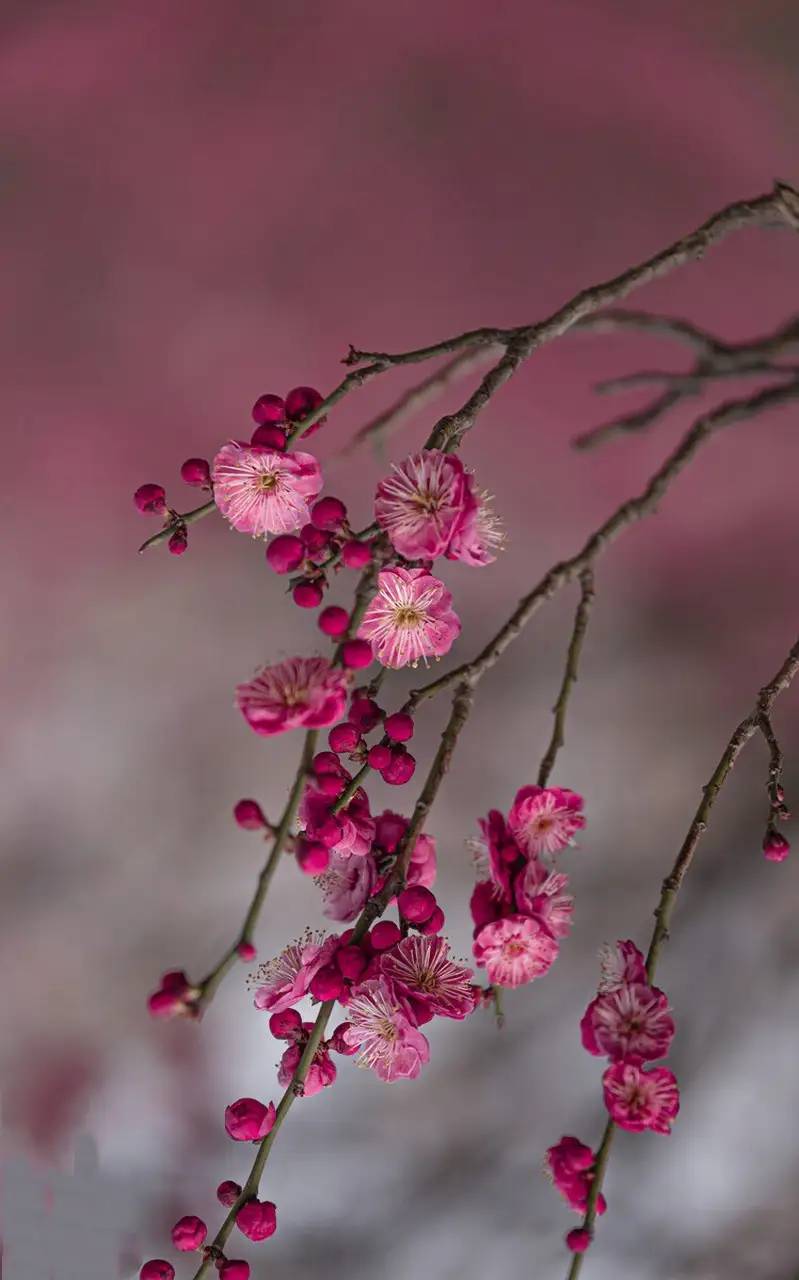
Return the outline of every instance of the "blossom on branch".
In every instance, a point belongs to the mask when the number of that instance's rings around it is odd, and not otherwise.
[[[383,570],[378,577],[378,591],[367,608],[358,632],[359,637],[370,641],[376,659],[386,667],[397,669],[448,653],[461,628],[460,620],[451,607],[452,596],[441,581],[422,568],[406,569],[396,567]]]
[[[271,533],[282,534],[294,532],[308,521],[311,505],[321,490],[323,481],[319,463],[313,455],[302,452],[283,453],[257,445],[248,445],[232,440],[220,449],[213,460],[212,471],[214,499],[221,514],[236,530],[257,537],[264,537]]]
[[[294,657],[274,666],[262,668],[251,681],[239,685],[236,690],[237,706],[252,729],[263,736],[271,736],[295,728],[307,729],[325,727],[335,722],[341,715],[346,704],[347,683],[345,674],[323,657]]]

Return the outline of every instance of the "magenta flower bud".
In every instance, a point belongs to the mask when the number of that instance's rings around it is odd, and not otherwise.
[[[257,830],[267,827],[267,821],[259,804],[253,799],[242,799],[234,807],[234,819],[239,826],[246,830]]]
[[[290,421],[297,422],[302,420],[322,403],[323,398],[319,391],[311,387],[301,386],[293,389],[287,394],[285,402],[286,414]],[[322,417],[316,426],[322,426],[326,419]]]
[[[346,1056],[352,1056],[358,1052],[358,1046],[350,1044],[345,1038],[345,1034],[349,1029],[351,1024],[346,1021],[338,1025],[334,1031],[329,1042],[329,1047],[336,1052]]]
[[[257,955],[257,949],[253,943],[248,941],[244,941],[239,943],[236,949],[240,959],[245,962],[249,962],[255,959]]]
[[[305,558],[305,549],[299,538],[290,534],[284,534],[276,537],[269,543],[266,549],[266,559],[273,571],[279,574],[286,574],[295,571],[302,563]]]
[[[316,529],[328,532],[335,532],[343,526],[347,517],[347,509],[344,503],[331,495],[317,500],[311,508],[310,515],[311,522]]]
[[[344,642],[341,651],[341,659],[344,666],[349,669],[354,670],[362,669],[369,666],[373,660],[372,647],[367,640],[355,638]]]
[[[591,1235],[589,1231],[583,1228],[574,1228],[568,1232],[565,1238],[566,1244],[570,1251],[581,1254],[587,1250],[591,1243]]]
[[[338,637],[345,633],[349,625],[349,612],[340,606],[327,606],[320,614],[318,620],[318,626],[323,633],[330,637]]]
[[[403,890],[398,897],[398,906],[401,914],[408,922],[416,924],[422,924],[430,918],[437,905],[435,895],[428,889],[419,885],[415,885]]]
[[[342,974],[336,964],[328,964],[319,969],[311,980],[309,988],[311,995],[321,1002],[338,999],[346,990],[346,984]]]
[[[316,608],[321,602],[323,598],[323,591],[317,582],[313,582],[305,580],[297,584],[292,593],[294,601],[299,607],[308,608]]]
[[[411,716],[403,712],[397,712],[385,718],[384,725],[385,732],[389,738],[396,742],[404,742],[412,738],[414,731],[414,722]]]
[[[286,433],[278,424],[267,423],[258,426],[252,434],[250,442],[252,446],[264,448],[276,452],[284,452],[286,448]]]
[[[328,742],[333,751],[339,753],[355,752],[361,740],[359,731],[356,726],[348,722],[342,722],[331,729],[328,735]]]
[[[188,1252],[198,1250],[203,1244],[207,1236],[207,1226],[200,1218],[193,1215],[188,1215],[180,1219],[173,1227],[171,1233],[172,1241],[176,1249],[182,1252]]]
[[[342,768],[336,755],[331,751],[322,750],[316,753],[313,757],[311,762],[312,768],[315,774],[320,775],[326,773],[330,773],[340,776],[342,772]]]
[[[426,936],[438,934],[444,927],[446,922],[445,915],[441,907],[437,905],[429,918],[422,924],[418,926],[420,932]]]
[[[219,1274],[220,1280],[249,1280],[251,1273],[249,1263],[243,1260],[225,1260],[219,1267]]]
[[[314,827],[314,833],[317,839],[329,849],[340,842],[342,835],[342,825],[334,815],[330,815],[325,821]]]
[[[370,748],[367,754],[367,759],[371,768],[378,771],[385,769],[391,763],[392,755],[390,747],[382,744],[377,744]]]
[[[191,985],[184,971],[167,971],[162,977],[161,982],[161,986],[163,990],[182,996],[187,993]]]
[[[174,1280],[175,1276],[175,1269],[169,1262],[159,1259],[154,1259],[144,1263],[139,1272],[139,1280]]]
[[[133,496],[134,505],[141,514],[163,514],[166,509],[166,496],[165,489],[159,484],[144,484],[137,489]]]
[[[258,424],[281,423],[286,421],[286,407],[283,399],[273,394],[264,394],[257,399],[252,409],[252,418]]]
[[[384,920],[375,924],[370,934],[370,941],[372,948],[376,953],[388,950],[401,940],[402,936],[401,930],[395,922]]]
[[[356,982],[368,964],[367,958],[361,948],[357,945],[341,946],[335,955],[335,961],[342,975],[350,981]]]
[[[315,876],[323,873],[328,867],[330,860],[330,851],[323,843],[309,840],[301,837],[297,840],[295,853],[297,862],[303,873],[310,876]]]
[[[225,1128],[229,1136],[237,1141],[258,1141],[269,1133],[275,1122],[276,1111],[273,1102],[266,1105],[254,1098],[245,1097],[237,1100],[225,1109]]]
[[[317,783],[319,790],[326,796],[330,798],[336,798],[343,792],[345,785],[345,780],[331,773],[325,773],[318,778]]]
[[[158,1019],[172,1017],[182,1012],[184,1005],[182,998],[170,992],[160,990],[153,993],[148,997],[147,1007],[151,1016]]]
[[[181,478],[190,486],[208,489],[212,488],[209,462],[202,458],[189,458],[182,465],[180,469]]]
[[[168,540],[168,549],[171,554],[179,556],[185,553],[188,547],[188,541],[185,533],[180,530],[176,530]]]
[[[349,719],[359,728],[362,733],[369,733],[378,723],[382,717],[382,711],[374,700],[356,691],[353,695],[350,706]]]
[[[231,1207],[239,1197],[242,1189],[240,1185],[231,1180],[224,1180],[217,1188],[216,1195],[220,1204],[226,1207]]]
[[[398,749],[392,753],[392,758],[388,766],[383,770],[381,775],[386,783],[393,785],[402,785],[408,782],[415,772],[416,762],[414,757],[403,749]]]
[[[239,1210],[236,1216],[236,1223],[240,1231],[249,1239],[256,1242],[264,1240],[272,1236],[276,1229],[276,1206],[271,1202],[254,1199],[245,1203]]]
[[[272,1035],[278,1039],[292,1041],[297,1039],[298,1033],[302,1031],[302,1017],[295,1008],[288,1008],[274,1013],[269,1018],[269,1028]]]
[[[330,535],[327,533],[318,529],[311,523],[306,523],[300,530],[299,535],[308,552],[312,554],[317,554],[325,550],[330,543]]]
[[[352,539],[345,542],[341,549],[341,560],[343,565],[348,568],[359,569],[366,567],[372,560],[372,550],[371,543]]]
[[[773,830],[768,830],[763,842],[762,849],[763,853],[767,860],[775,862],[782,862],[788,857],[790,850],[790,844],[787,839],[777,832]]]

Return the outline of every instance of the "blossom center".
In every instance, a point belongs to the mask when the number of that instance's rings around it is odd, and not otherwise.
[[[272,491],[278,485],[278,476],[276,472],[263,472],[258,475],[256,482],[256,486],[259,492],[267,493]]]
[[[409,629],[416,629],[423,621],[425,616],[424,613],[414,606],[407,605],[398,607],[394,613],[394,620],[395,624],[398,628]]]

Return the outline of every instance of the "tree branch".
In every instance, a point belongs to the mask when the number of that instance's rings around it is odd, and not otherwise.
[[[581,594],[574,621],[561,687],[553,710],[554,722],[551,739],[540,765],[537,780],[538,787],[546,787],[558,752],[564,744],[564,730],[567,708],[572,689],[578,678],[578,666],[595,593],[593,570],[588,566],[580,573]]]

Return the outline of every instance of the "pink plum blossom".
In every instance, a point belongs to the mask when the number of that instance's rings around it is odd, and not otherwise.
[[[664,1134],[670,1133],[671,1125],[679,1110],[679,1091],[675,1076],[669,1069],[661,1067],[644,1070],[634,1063],[622,1061],[609,1066],[603,1076],[603,1085],[605,1106],[614,1122],[622,1128],[634,1132],[649,1130]]]
[[[572,1136],[565,1136],[556,1144],[547,1150],[545,1160],[545,1170],[556,1188],[575,1212],[584,1213],[587,1205],[587,1200],[593,1177],[594,1154],[590,1148]],[[601,1215],[605,1212],[606,1206],[605,1198],[600,1194],[597,1200],[597,1213]]]
[[[378,525],[386,532],[395,550],[407,559],[432,559],[447,552],[453,537],[468,511],[476,509],[463,463],[457,456],[433,449],[420,452],[393,466],[392,473],[378,484],[375,503],[375,514]]]
[[[322,474],[316,458],[305,452],[281,453],[259,446],[232,441],[222,447],[214,458],[212,472],[214,499],[221,514],[236,530],[262,538],[270,533],[283,534],[295,531],[308,521],[310,506],[322,488]]]
[[[615,990],[626,983],[646,984],[648,980],[644,956],[635,944],[630,940],[620,940],[615,945],[605,944],[600,950],[600,972],[599,993],[604,994]]]
[[[416,1078],[429,1058],[429,1045],[425,1036],[414,1026],[401,1007],[397,997],[385,978],[368,979],[354,990],[347,1008],[349,1025],[343,1035],[344,1042],[359,1049],[357,1064],[371,1068],[380,1079],[388,1082],[403,1078]]]
[[[471,970],[456,963],[450,958],[448,941],[438,936],[427,937],[414,933],[405,938],[382,957],[381,972],[399,994],[411,1000],[414,1005],[421,1004],[433,1015],[462,1019],[475,1010],[475,1000]]]
[[[601,994],[590,1003],[581,1022],[582,1045],[592,1054],[637,1063],[663,1058],[667,1055],[675,1030],[667,999],[662,991],[640,983],[626,983],[609,992]]]
[[[257,1009],[272,1012],[279,1012],[290,1007],[307,994],[312,980],[319,969],[330,962],[338,944],[337,938],[308,930],[299,941],[289,945],[274,959],[260,966],[250,983],[255,986],[254,1003]]]
[[[325,1047],[321,1047],[316,1053],[304,1081],[302,1092],[303,1097],[311,1097],[335,1082],[337,1069]],[[298,1067],[304,1051],[304,1044],[298,1042],[289,1045],[282,1055],[277,1075],[278,1083],[285,1088],[290,1084]]]
[[[506,541],[502,521],[493,512],[490,495],[484,491],[477,492],[472,488],[470,495],[471,501],[467,506],[464,516],[453,535],[446,553],[447,557],[474,566],[483,566],[493,562]],[[467,474],[467,483],[471,484],[471,476]]]
[[[271,667],[265,667],[250,681],[238,686],[236,692],[237,706],[252,729],[263,736],[271,736],[298,727],[309,729],[328,726],[340,718],[346,704],[347,687],[345,674],[323,657],[294,657]]]
[[[225,1113],[225,1128],[230,1137],[237,1141],[258,1141],[268,1134],[274,1125],[276,1116],[276,1108],[272,1102],[266,1105],[254,1098],[247,1097],[239,1099],[227,1107]]]
[[[518,791],[508,817],[508,828],[526,856],[552,855],[572,843],[575,833],[585,825],[585,819],[581,812],[583,801],[581,796],[567,789],[526,786]]]
[[[564,873],[548,872],[536,859],[531,859],[517,877],[514,893],[519,912],[535,919],[555,937],[560,938],[567,936],[571,928],[573,908],[573,897],[567,892],[569,881]]]
[[[339,833],[329,848],[341,858],[363,858],[369,854],[375,834],[375,819],[370,815],[368,800],[364,791],[360,788],[347,806],[335,815]],[[326,845],[328,840],[325,834],[331,817],[331,799],[321,791],[309,786],[305,790],[300,809],[300,821],[310,839],[321,838]]]
[[[316,881],[322,890],[324,902],[323,913],[327,918],[337,921],[348,922],[356,918],[375,889],[377,881],[377,868],[371,852],[362,857],[345,857],[334,851],[331,856],[327,870]]]
[[[441,657],[449,651],[461,628],[460,620],[451,608],[451,595],[442,582],[422,568],[406,569],[397,567],[383,570],[378,576],[378,591],[368,606],[357,635],[371,642],[376,659],[386,667],[398,669],[432,657]]]
[[[437,855],[435,838],[422,832],[417,838],[411,853],[406,879],[406,884],[410,887],[415,886],[431,888],[435,882],[437,873]]]
[[[551,966],[558,952],[558,942],[535,920],[517,913],[484,925],[478,932],[473,945],[473,951],[478,967],[485,967],[491,984],[509,987],[517,987],[543,975]]]

